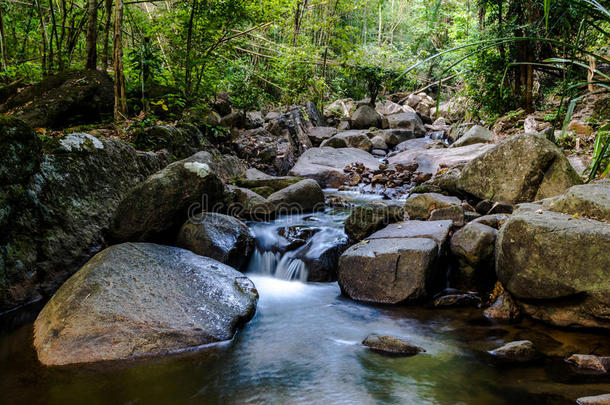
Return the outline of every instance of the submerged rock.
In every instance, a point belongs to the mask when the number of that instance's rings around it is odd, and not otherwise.
[[[433,303],[434,307],[439,308],[471,307],[479,307],[481,304],[481,298],[474,292],[461,291],[453,288],[448,288],[435,296]]]
[[[596,371],[602,373],[607,373],[610,368],[610,357],[602,357],[594,355],[579,354],[575,354],[564,360],[567,361],[566,362],[575,366],[578,368],[591,370]]]
[[[212,259],[203,257],[182,249],[145,243],[126,243],[108,248],[94,257],[62,286],[40,313],[34,325],[34,344],[40,361],[46,365],[60,365],[122,359],[162,354],[215,342],[231,339],[238,327],[249,320],[254,314],[258,294],[252,282],[246,277],[232,268]]]
[[[528,362],[534,360],[538,357],[537,350],[532,342],[528,340],[521,341],[516,341],[508,343],[503,346],[488,352],[493,356],[504,361],[517,362]]]
[[[371,334],[363,340],[362,344],[372,350],[382,353],[398,355],[410,356],[425,352],[426,350],[411,343],[406,340],[399,337],[388,335]]]
[[[254,250],[254,240],[247,226],[237,219],[226,215],[215,213],[204,213],[191,218],[182,226],[177,239],[178,246],[189,250],[199,255],[212,258],[239,270],[245,266]]]

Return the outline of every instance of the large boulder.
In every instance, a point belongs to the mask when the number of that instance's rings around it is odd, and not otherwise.
[[[171,164],[134,187],[118,206],[111,221],[110,234],[113,239],[119,241],[156,241],[171,240],[172,235],[186,220],[191,215],[206,210],[212,210],[215,205],[223,202],[224,196],[224,185],[206,162],[208,157],[197,154],[189,158]]]
[[[455,148],[431,149],[422,150],[418,148],[414,149],[408,149],[393,156],[388,159],[390,164],[407,164],[418,163],[418,171],[435,174],[441,167],[449,168],[462,165],[471,161],[490,150],[494,146],[485,144],[474,144],[472,145]]]
[[[379,137],[390,147],[394,147],[414,137],[412,130],[402,129],[386,129],[382,130],[374,131],[372,134]]]
[[[594,218],[610,222],[610,181],[606,180],[597,183],[573,186],[567,190],[565,194],[557,197],[544,200],[541,204],[547,209],[556,212]]]
[[[368,240],[379,239],[387,240],[391,243],[394,239],[415,238],[426,238],[434,240],[441,250],[441,255],[452,227],[452,222],[448,220],[436,221],[424,221],[410,220],[391,224],[369,236]]]
[[[350,215],[345,222],[345,231],[352,241],[359,241],[363,239],[379,229],[393,222],[403,221],[405,215],[404,208],[398,205],[380,202],[368,204],[358,206],[352,209]]]
[[[258,294],[254,285],[247,277],[222,263],[178,248],[142,243],[126,243],[108,248],[94,257],[62,286],[40,313],[34,325],[34,344],[40,361],[46,365],[59,365],[152,356],[231,339],[238,327],[248,321],[254,315]]]
[[[372,239],[366,243],[360,243],[351,247],[340,257],[338,271],[339,284],[343,292],[354,300],[367,302],[391,304],[406,302],[418,301],[428,296],[431,291],[437,271],[436,263],[440,247],[432,239],[422,238],[401,238],[399,239]]]
[[[368,170],[372,171],[379,170],[380,161],[370,154],[362,150],[354,148],[345,148],[337,149],[329,147],[308,149],[298,160],[295,165],[289,173],[290,175],[315,179],[322,187],[338,187],[343,184],[347,179],[347,175],[343,169],[351,163],[362,163]]]
[[[491,143],[493,140],[494,134],[488,129],[479,125],[475,125],[469,130],[452,145],[452,147],[459,147],[466,146],[478,143]]]
[[[426,220],[430,219],[432,213],[436,210],[455,206],[461,208],[461,200],[455,197],[442,195],[437,193],[425,193],[421,194],[413,194],[405,201],[405,211],[409,218],[415,220]]]
[[[354,148],[361,149],[368,152],[372,149],[373,145],[367,134],[367,130],[351,130],[349,131],[341,132],[335,135],[321,144],[322,147],[345,148]]]
[[[576,326],[610,328],[610,254],[610,225],[603,222],[579,219],[573,216],[543,210],[540,205],[526,204],[518,209],[504,225],[499,232],[496,245],[496,269],[499,280],[514,297],[521,302],[523,310],[532,317],[560,326]]]
[[[58,139],[47,139],[41,143],[33,131],[19,120],[0,118],[0,201],[0,312],[51,294],[90,257],[101,249],[105,242],[104,233],[119,202],[133,186],[168,163],[170,157],[164,153],[137,152],[134,148],[117,139],[99,139],[87,134],[79,133],[70,134]]]
[[[226,199],[227,207],[226,211],[229,215],[246,219],[259,221],[263,221],[267,220],[275,214],[275,205],[264,197],[249,189],[228,185],[226,188]]]
[[[319,184],[314,180],[310,179],[306,179],[285,188],[269,196],[268,200],[275,205],[276,211],[285,213],[294,211],[301,212],[306,212],[323,208],[325,199],[324,194]]]
[[[479,223],[470,223],[455,233],[451,240],[450,245],[453,256],[457,261],[457,265],[451,275],[452,284],[455,288],[485,292],[489,291],[495,282],[494,259],[494,249],[497,231],[496,229]]]
[[[466,165],[458,182],[458,187],[463,191],[479,199],[512,203],[529,202],[559,195],[571,186],[582,183],[582,181],[560,149],[548,140],[538,135],[528,134],[523,134],[511,138],[497,145],[490,150],[476,158]]]
[[[352,115],[351,120],[351,127],[355,129],[381,128],[382,116],[378,113],[374,107],[368,104],[364,104],[359,107],[356,110]]]
[[[84,70],[82,71],[69,71],[45,78],[40,82],[25,89],[7,101],[4,105],[0,106],[0,113],[10,111],[17,117],[34,127],[55,128],[63,128],[75,125],[97,123],[112,116],[114,99],[113,84],[107,73],[95,70]]]
[[[387,117],[390,129],[404,129],[412,131],[415,137],[423,137],[425,134],[425,130],[424,125],[421,119],[416,112],[405,112],[404,113],[394,114]]]
[[[302,177],[286,176],[271,176],[254,168],[250,168],[245,173],[245,177],[236,181],[236,184],[241,187],[252,189],[268,188],[273,193],[304,180]]]
[[[308,136],[313,146],[318,147],[323,142],[337,134],[338,130],[333,127],[314,127],[309,130]]]
[[[202,213],[191,218],[182,226],[177,239],[177,246],[187,249],[199,255],[212,258],[239,270],[245,266],[254,250],[254,239],[246,225],[236,218],[218,213]]]

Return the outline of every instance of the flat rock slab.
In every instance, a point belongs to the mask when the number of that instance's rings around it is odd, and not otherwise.
[[[428,238],[434,240],[439,246],[444,244],[447,240],[450,231],[452,226],[452,221],[448,220],[438,221],[418,221],[412,220],[391,224],[383,229],[372,234],[367,239],[371,240],[378,239],[391,239],[414,238]]]
[[[435,174],[442,164],[445,167],[454,167],[471,161],[485,152],[491,149],[494,145],[482,144],[474,144],[468,146],[452,148],[434,149],[429,149],[423,150],[419,149],[407,150],[391,157],[388,160],[390,164],[404,164],[417,163],[419,172]]]
[[[365,346],[377,352],[394,355],[411,356],[424,352],[426,352],[426,350],[413,344],[402,338],[394,336],[388,335],[371,334],[364,339],[362,343]]]
[[[238,327],[248,321],[254,315],[258,294],[254,285],[247,277],[228,266],[209,258],[203,257],[182,249],[145,243],[126,243],[108,248],[95,256],[63,285],[46,305],[36,320],[34,326],[34,344],[40,361],[46,365],[61,365],[157,355],[231,339]]]

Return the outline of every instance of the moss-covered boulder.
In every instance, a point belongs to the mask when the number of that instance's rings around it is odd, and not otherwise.
[[[545,208],[555,212],[559,212],[567,214],[600,219],[610,222],[610,180],[602,180],[595,183],[575,186],[567,190],[563,195],[543,201],[542,204]]]
[[[457,207],[461,208],[461,200],[455,197],[442,195],[437,193],[425,193],[421,194],[413,194],[406,200],[404,210],[411,220],[429,220],[433,211],[440,209],[452,207]]]
[[[280,213],[301,212],[308,212],[323,209],[325,200],[323,191],[318,183],[314,180],[310,179],[306,179],[278,191],[269,196],[268,200],[275,205],[276,212]]]
[[[496,269],[498,278],[509,292],[520,302],[524,312],[535,318],[560,326],[576,326],[610,328],[610,233],[610,224],[603,222],[579,219],[573,216],[543,210],[541,206],[536,204],[523,204],[500,229],[496,246]]]
[[[207,210],[213,211],[214,207],[224,203],[224,185],[207,163],[207,155],[196,154],[189,158],[171,164],[134,187],[121,202],[115,212],[111,222],[110,234],[113,239],[119,241],[155,241],[172,240],[179,228],[187,219],[191,215]]]
[[[490,150],[476,158],[465,166],[458,181],[458,188],[464,192],[482,200],[486,199],[494,201],[513,203],[529,202],[555,196],[564,192],[569,187],[582,183],[582,181],[560,149],[542,136],[531,134],[523,134],[511,138],[497,145]]]
[[[118,139],[99,139],[84,133],[70,134],[58,140],[48,140],[42,143],[44,154],[40,153],[41,145],[33,132],[20,121],[5,118],[0,121],[0,142],[4,142],[1,151],[4,155],[0,164],[2,175],[0,210],[2,214],[0,238],[0,312],[52,293],[91,256],[101,249],[105,242],[104,233],[119,202],[133,186],[168,163],[169,159],[166,154],[139,152]]]
[[[232,216],[253,220],[264,221],[275,215],[275,205],[271,202],[254,191],[252,190],[230,185],[227,188],[226,198],[227,208],[227,213]]]
[[[258,294],[252,282],[242,274],[216,260],[196,255],[183,249],[144,243],[128,243],[110,247],[95,256],[60,288],[40,313],[34,325],[34,344],[40,361],[46,365],[59,365],[131,358],[156,355],[231,339],[238,327],[248,321],[254,315]]]
[[[304,180],[302,177],[288,176],[272,176],[262,172],[259,169],[251,168],[245,172],[245,177],[237,180],[235,185],[242,187],[252,189],[256,192],[259,192],[256,189],[268,188],[264,193],[270,190],[272,191],[266,197],[271,194],[285,188]]]

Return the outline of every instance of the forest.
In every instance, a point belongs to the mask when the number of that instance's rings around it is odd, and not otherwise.
[[[597,0],[0,0],[0,403],[5,404],[469,404],[608,405],[610,400],[610,3]]]

